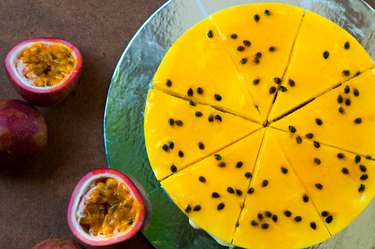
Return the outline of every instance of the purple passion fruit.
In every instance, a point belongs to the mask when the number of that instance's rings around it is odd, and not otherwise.
[[[71,240],[55,239],[48,239],[39,243],[33,247],[31,248],[34,249],[85,249],[77,243]]]
[[[145,208],[144,201],[137,188],[131,180],[122,173],[116,170],[107,168],[99,168],[90,172],[79,181],[72,194],[69,205],[67,215],[67,220],[72,233],[81,241],[86,244],[96,246],[103,246],[118,243],[126,240],[132,237],[138,232],[142,225],[145,217]]]
[[[82,55],[75,46],[68,42],[60,39],[45,38],[43,39],[33,39],[24,41],[13,47],[6,57],[5,62],[6,70],[9,78],[17,91],[24,99],[33,104],[39,106],[51,106],[57,104],[67,97],[74,88],[77,83],[82,67]]]
[[[19,100],[0,100],[0,166],[5,166],[21,162],[27,159],[32,158],[38,154],[45,146],[47,142],[47,128],[44,117],[40,111],[26,102]]]

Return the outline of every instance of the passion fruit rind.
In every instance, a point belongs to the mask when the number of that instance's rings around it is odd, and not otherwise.
[[[145,216],[145,207],[143,198],[134,183],[125,175],[117,170],[106,168],[100,168],[92,171],[85,175],[78,183],[72,194],[68,209],[67,218],[69,226],[74,235],[81,241],[86,244],[96,246],[102,246],[114,244],[124,241],[134,236],[141,229]]]
[[[30,104],[20,100],[9,99],[7,100],[0,100],[0,166],[8,166],[25,161],[25,160],[34,158],[36,156],[44,149],[47,143],[48,130],[45,120],[41,112]]]
[[[58,239],[48,239],[43,241],[42,241],[33,247],[31,248],[34,249],[84,249],[84,247],[83,247],[74,241],[70,240]]]
[[[82,66],[82,55],[76,46],[64,40],[52,38],[37,38],[23,41],[13,47],[7,55],[5,61],[6,71],[10,80],[18,93],[26,100],[36,106],[44,106],[44,107],[56,105],[65,99],[73,90],[78,82]],[[40,58],[40,57],[45,55],[35,54],[31,57],[25,57],[23,52],[32,53],[37,53],[39,44],[58,46],[70,51],[72,60],[68,60],[68,64],[74,61],[73,65],[70,65],[60,72],[63,77],[58,77],[55,75],[51,75],[52,79],[50,84],[41,84],[37,82],[34,84],[33,80],[39,77],[37,67],[45,67],[49,62]],[[21,72],[18,66],[20,61],[23,63],[36,63],[36,65],[31,65],[36,67],[32,73],[25,72]],[[53,53],[54,56],[58,57],[59,53]],[[43,75],[43,77],[47,77],[45,71]],[[51,53],[50,49],[47,53]],[[61,82],[57,83],[58,79]]]

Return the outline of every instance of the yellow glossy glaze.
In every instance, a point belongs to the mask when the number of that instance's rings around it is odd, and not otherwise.
[[[171,174],[171,165],[173,164],[179,170],[223,148],[253,132],[261,127],[261,125],[231,114],[221,112],[205,105],[196,104],[196,106],[192,106],[188,101],[168,95],[158,90],[150,90],[148,96],[145,112],[145,120],[144,125],[147,153],[155,174],[158,179],[163,179]],[[209,115],[220,115],[222,121],[215,119],[211,123],[208,120]],[[173,142],[173,149],[163,150],[163,145],[168,145],[169,142]],[[167,123],[170,118],[175,119],[175,124],[172,126]],[[199,142],[204,143],[204,150],[198,147]],[[198,111],[202,113],[202,117],[196,117],[195,114]],[[183,126],[178,126],[176,122],[178,120],[183,122]],[[179,157],[179,151],[183,152],[183,157]]]
[[[199,226],[207,231],[214,236],[228,243],[232,242],[232,239],[240,212],[246,193],[251,178],[245,177],[246,172],[252,173],[262,139],[264,134],[264,129],[254,133],[235,144],[217,153],[222,157],[220,161],[211,156],[172,176],[161,182],[162,186],[180,209]],[[186,212],[185,210],[188,205],[193,209],[197,205],[201,205],[201,210]],[[228,193],[227,188],[229,187],[242,192],[239,194],[233,193]],[[236,169],[236,165],[240,160],[243,164],[242,167]],[[216,198],[211,197],[213,192],[217,192],[220,196]],[[218,211],[218,204],[224,203],[224,208]],[[219,167],[218,163],[226,162],[225,167]],[[205,179],[205,183],[198,180],[202,175]]]
[[[270,3],[245,5],[228,9],[217,13],[212,16],[213,22],[217,25],[223,39],[227,42],[229,50],[234,59],[234,63],[248,80],[248,84],[255,102],[258,106],[262,116],[262,120],[266,120],[270,108],[275,94],[269,94],[270,87],[275,87],[279,86],[273,81],[275,77],[282,78],[287,66],[295,37],[303,15],[303,9],[289,5]],[[258,51],[262,53],[259,64],[253,62]],[[250,41],[251,45],[246,47],[243,43],[244,39]],[[240,59],[247,58],[247,63],[241,65]],[[260,79],[260,84],[254,85],[254,79]],[[259,15],[259,22],[254,20],[254,15]],[[244,51],[237,51],[239,46],[245,47]],[[275,47],[275,51],[270,53],[269,49],[271,46]],[[238,36],[236,39],[231,38],[234,33]],[[269,10],[270,14],[266,15],[264,10]]]
[[[354,76],[358,72],[362,72],[369,69],[374,66],[373,62],[362,46],[346,31],[334,23],[312,12],[307,11],[303,20],[300,31],[298,35],[289,66],[284,78],[283,84],[288,90],[285,92],[280,92],[270,114],[269,120],[273,120],[294,108],[330,89],[339,83],[346,81]],[[295,87],[290,87],[289,82],[291,78],[295,83]],[[324,60],[324,51],[329,52],[329,57]],[[345,49],[345,42],[349,42],[350,49]],[[348,76],[343,74],[344,69],[350,71]]]
[[[332,235],[336,234],[353,221],[364,209],[368,205],[375,195],[375,161],[363,158],[356,164],[355,159],[356,155],[345,151],[323,145],[316,149],[311,141],[304,139],[301,144],[297,144],[295,140],[295,135],[291,135],[285,132],[274,130],[273,136],[277,137],[278,141],[290,163],[303,184],[320,214],[324,211],[328,211],[329,215],[333,217],[331,223],[324,222]],[[359,192],[358,188],[360,184],[364,184],[365,188],[363,192]],[[315,185],[317,183],[323,184],[323,188],[319,191]],[[364,165],[368,169],[364,173],[360,169],[360,165]],[[361,180],[360,177],[365,174],[369,175],[367,180]],[[344,159],[339,159],[337,153],[343,153]],[[319,159],[321,163],[319,165],[314,162],[315,158]],[[348,169],[348,175],[342,172],[343,168]],[[321,217],[324,221],[327,217]]]
[[[172,46],[163,60],[154,78],[153,84],[155,88],[161,89],[176,95],[191,99],[194,101],[215,106],[222,109],[248,118],[256,121],[260,121],[259,113],[256,109],[248,88],[248,85],[231,60],[224,43],[221,39],[216,29],[208,19],[204,19],[190,30],[180,37],[176,43]],[[223,97],[219,102],[215,98],[215,93]],[[203,92],[200,95],[196,89],[202,88]],[[207,37],[210,30],[212,33],[212,38]],[[193,92],[193,95],[187,93],[190,88]],[[168,79],[172,83],[170,87],[167,83]]]
[[[307,105],[286,117],[270,125],[282,130],[288,131],[290,125],[295,127],[299,135],[304,136],[308,133],[313,133],[314,139],[325,144],[341,148],[364,155],[370,155],[375,157],[375,106],[372,102],[374,97],[375,87],[375,70],[370,70],[359,76],[343,84],[339,87],[319,97]],[[320,126],[316,124],[316,118],[321,119],[324,123]],[[355,124],[354,120],[359,117],[363,121],[359,124]],[[354,89],[359,90],[359,96],[354,96]],[[338,99],[339,95],[343,98],[343,103],[339,104]],[[348,85],[350,92],[345,95],[345,89]],[[340,106],[344,111],[344,115],[339,112]],[[344,103],[350,98],[350,106]]]
[[[267,130],[256,165],[254,175],[254,180],[250,183],[255,192],[247,195],[244,207],[239,222],[239,226],[236,231],[233,242],[240,247],[262,249],[285,249],[302,248],[326,239],[331,236],[330,235],[311,201],[303,202],[303,196],[307,193],[281,149],[271,130]],[[302,220],[298,223],[293,219],[297,216],[301,216]],[[291,217],[285,216],[284,212],[288,210],[292,213]],[[262,188],[262,185],[264,180],[268,180],[268,185]],[[267,217],[265,213],[267,211],[272,212],[272,217]],[[311,221],[315,223],[316,229],[312,229],[310,225]],[[286,168],[287,174],[282,172],[282,168]],[[263,224],[268,224],[268,228],[262,228]],[[259,219],[257,214],[261,214],[263,218]],[[255,225],[251,225],[252,221],[258,223]]]

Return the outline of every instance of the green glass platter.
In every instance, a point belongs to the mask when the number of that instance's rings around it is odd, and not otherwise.
[[[123,53],[114,72],[108,93],[104,117],[104,139],[108,166],[122,171],[134,179],[143,189],[144,195],[148,200],[148,222],[141,231],[156,248],[206,248],[223,248],[203,230],[195,230],[189,224],[188,218],[175,206],[161,188],[152,171],[148,161],[144,140],[143,123],[143,115],[146,97],[154,75],[164,55],[178,37],[200,20],[215,12],[232,6],[263,1],[238,0],[172,0],[167,2],[148,19],[135,35]],[[368,4],[361,0],[284,0],[282,1],[272,1],[295,5],[311,10],[330,19],[351,33],[364,47],[375,60],[375,12]],[[310,248],[333,249],[375,249],[375,201],[348,227],[343,231],[329,240]]]

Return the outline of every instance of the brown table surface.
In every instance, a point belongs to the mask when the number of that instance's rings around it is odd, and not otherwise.
[[[103,116],[107,91],[114,68],[125,47],[141,24],[160,6],[166,1],[162,0],[112,0],[108,1],[96,0],[85,1],[69,0],[62,1],[42,0],[35,1],[21,0],[0,0],[0,58],[2,62],[12,46],[25,39],[39,37],[57,37],[70,41],[79,47],[84,57],[84,64],[80,82],[74,94],[58,106],[51,108],[43,108],[49,131],[48,147],[36,160],[17,169],[0,171],[0,248],[9,249],[28,249],[41,240],[53,237],[74,239],[66,223],[66,211],[71,192],[79,179],[93,168],[106,166],[103,137]],[[21,98],[10,85],[2,65],[0,73],[0,98]],[[127,242],[105,248],[153,248],[140,234]],[[368,0],[369,3],[375,6],[375,0]]]

